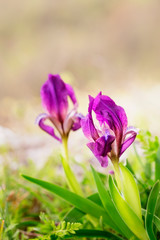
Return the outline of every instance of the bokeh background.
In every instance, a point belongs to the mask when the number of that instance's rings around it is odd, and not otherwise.
[[[105,94],[113,98],[117,104],[122,105],[126,110],[130,124],[144,130],[149,129],[154,135],[160,135],[160,14],[160,0],[140,0],[130,1],[82,0],[48,0],[20,1],[22,0],[6,1],[0,0],[1,4],[0,13],[0,123],[1,127],[0,136],[1,142],[11,142],[18,151],[27,149],[27,157],[34,158],[35,147],[37,149],[36,154],[39,154],[39,158],[43,158],[42,147],[48,149],[56,142],[44,133],[34,124],[36,116],[43,111],[40,98],[40,87],[47,78],[48,73],[56,74],[57,73],[62,74],[64,81],[71,83],[75,90],[79,100],[80,110],[84,115],[87,112],[88,94],[95,96],[101,89]],[[78,138],[77,132],[73,138]]]

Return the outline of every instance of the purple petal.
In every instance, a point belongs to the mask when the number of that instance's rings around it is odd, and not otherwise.
[[[93,139],[94,141],[99,138],[99,135],[97,130],[94,125],[92,117],[92,108],[94,100],[94,98],[90,96],[89,97],[89,103],[88,112],[89,112],[86,117],[81,119],[81,124],[82,130],[84,134],[88,139],[92,141]]]
[[[124,142],[121,147],[120,155],[120,157],[123,153],[134,141],[138,132],[137,129],[133,128],[134,127],[129,127],[126,132],[124,136],[124,138],[126,138],[127,135],[131,135],[126,139],[124,141]]]
[[[99,138],[99,137],[98,133],[94,125],[91,114],[87,114],[87,116],[86,117],[81,119],[81,124],[82,130],[84,134],[88,139],[92,141],[93,140],[97,140],[95,139]]]
[[[127,121],[127,117],[125,112],[123,108],[119,106],[117,106],[113,100],[110,97],[103,95],[102,96],[100,92],[94,100],[93,109],[95,111],[97,119],[98,119],[101,123],[106,122],[109,126],[115,133],[116,135],[120,133],[120,132],[124,132],[126,130],[128,122]]]
[[[74,108],[73,110],[69,112],[64,121],[63,126],[64,133],[67,135],[70,131],[73,125],[74,121],[75,120],[73,120],[76,113],[76,111]]]
[[[114,171],[113,170],[109,170],[108,172],[110,175],[114,175]]]
[[[61,142],[61,139],[55,135],[54,130],[51,126],[49,126],[44,123],[46,121],[44,120],[50,119],[50,116],[46,114],[41,114],[37,117],[36,121],[36,125],[37,123],[41,129],[46,132],[57,140]]]
[[[101,156],[105,157],[106,156],[108,152],[110,152],[112,148],[111,149],[111,145],[115,139],[115,137],[113,136],[109,135],[107,136],[103,136],[97,139],[95,143],[95,145],[94,152],[95,156]]]
[[[63,127],[65,134],[68,134],[71,129],[74,131],[78,130],[81,126],[81,119],[83,115],[77,113],[75,109],[72,109],[65,119],[64,124],[63,122]]]
[[[78,113],[76,113],[74,117],[74,121],[72,126],[72,130],[75,131],[81,128],[81,121],[83,117],[84,119],[84,116],[82,114]]]
[[[78,107],[77,100],[73,89],[70,85],[65,83],[66,89],[67,89],[67,93],[70,98],[72,101],[75,106],[76,104],[76,107]]]
[[[108,165],[108,161],[107,152],[108,154],[111,150],[111,145],[115,139],[113,136],[109,135],[105,136],[103,136],[99,138],[94,142],[91,142],[87,144],[87,145],[91,151],[92,151],[95,156],[99,161],[101,164],[101,166],[106,167]]]
[[[97,157],[97,158],[100,163],[102,167],[107,167],[108,165],[108,158],[106,155],[105,157],[99,156],[101,157]]]
[[[48,79],[42,87],[41,90],[41,96],[43,105],[48,112],[50,113],[50,115],[56,118],[61,122],[63,122],[67,114],[68,108],[68,96],[70,97],[73,103],[73,104],[77,104],[77,101],[74,92],[72,88],[69,84],[65,84],[59,75],[52,75],[50,73]]]
[[[96,157],[100,163],[102,167],[107,167],[108,165],[108,158],[106,155],[105,157],[101,156],[96,156]],[[94,153],[95,143],[93,142],[89,143],[87,145],[92,152]]]
[[[89,103],[88,112],[91,114],[93,106],[94,100],[94,98],[93,97],[89,95]]]

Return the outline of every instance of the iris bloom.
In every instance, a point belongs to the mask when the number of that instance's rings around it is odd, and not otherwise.
[[[108,167],[108,156],[113,163],[118,162],[120,157],[128,147],[132,144],[135,139],[137,134],[137,130],[132,127],[127,127],[128,123],[126,113],[122,107],[116,105],[114,101],[109,97],[104,95],[100,92],[95,98],[89,96],[89,102],[88,115],[81,120],[81,125],[85,136],[89,139],[89,143],[87,145],[99,161],[102,167]],[[96,127],[93,120],[92,111],[94,112],[97,119],[99,123],[99,128]]]
[[[78,105],[76,97],[74,92],[72,88],[69,84],[64,83],[60,76],[58,75],[53,75],[49,74],[48,79],[44,84],[41,89],[41,93],[42,103],[45,109],[48,113],[44,113],[39,115],[37,119],[37,123],[39,127],[57,140],[61,142],[63,138],[67,138],[70,131],[71,130],[75,131],[79,129],[80,127],[80,115],[77,114],[77,109]],[[69,110],[69,106],[68,97],[69,97],[73,104],[73,108],[70,112]],[[45,122],[47,120],[49,120],[54,127],[48,126]],[[55,135],[54,126],[56,130],[57,130],[60,136]]]

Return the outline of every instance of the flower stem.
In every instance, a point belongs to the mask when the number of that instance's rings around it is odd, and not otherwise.
[[[64,157],[62,157],[62,163],[66,176],[68,184],[71,190],[75,193],[79,195],[83,196],[83,194],[80,186],[76,178],[69,165],[69,161],[68,146],[68,141],[67,137],[64,137],[62,140],[64,152]]]
[[[62,157],[62,163],[66,176],[68,184],[71,190],[75,193],[83,197],[84,195],[78,182],[76,178],[69,165],[69,161],[68,146],[68,140],[67,138],[63,138],[62,143],[63,143],[64,155],[66,157]],[[96,223],[93,217],[89,215],[87,215],[88,220],[92,223],[94,227],[96,227]]]

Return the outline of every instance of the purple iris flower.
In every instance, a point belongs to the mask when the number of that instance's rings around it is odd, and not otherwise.
[[[135,139],[137,134],[137,130],[132,127],[127,127],[128,123],[126,113],[122,107],[116,105],[114,101],[109,97],[104,95],[100,92],[95,98],[89,96],[89,104],[88,113],[86,117],[81,120],[81,124],[84,135],[88,138],[90,142],[87,145],[99,161],[102,167],[108,167],[108,156],[112,162],[119,161],[120,157],[127,148],[132,144]],[[99,129],[95,126],[92,114],[93,111],[99,123]]]
[[[77,113],[77,109],[78,105],[76,97],[74,92],[72,88],[69,84],[64,83],[60,76],[59,75],[55,75],[49,74],[48,79],[44,84],[41,89],[41,95],[42,103],[45,109],[48,113],[44,113],[39,115],[36,122],[40,127],[43,130],[49,134],[57,140],[61,142],[63,137],[68,137],[70,130],[76,131],[77,130],[81,127],[80,123],[81,115]],[[55,134],[54,128],[50,126],[45,124],[46,119],[47,120],[48,120],[53,124],[55,128],[58,132],[60,136],[60,137]],[[69,112],[69,107],[68,96],[73,104],[73,109]]]

